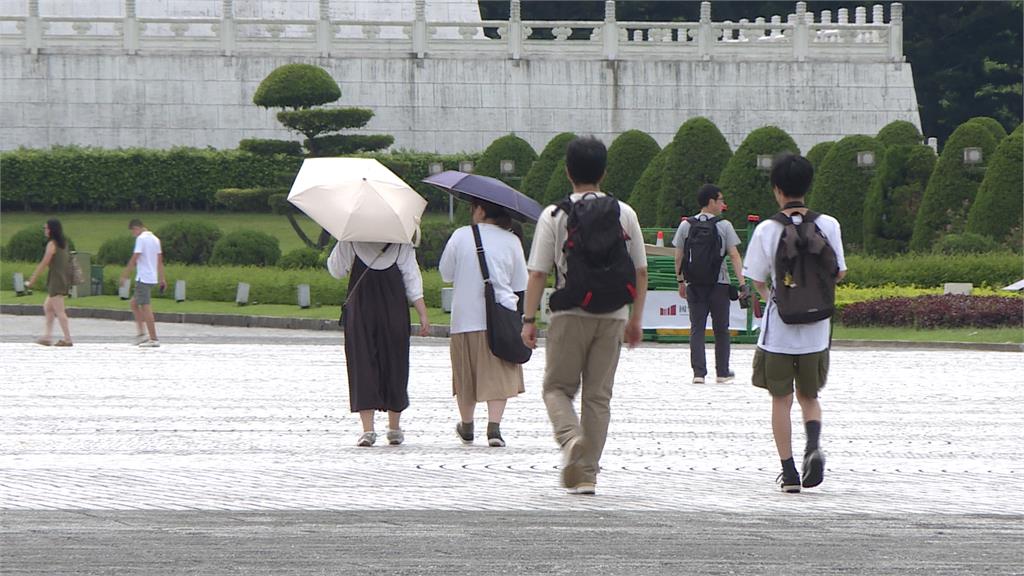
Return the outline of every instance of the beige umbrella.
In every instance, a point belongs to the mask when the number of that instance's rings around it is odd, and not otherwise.
[[[287,199],[339,240],[376,242],[411,243],[415,240],[427,201],[387,168],[374,159],[354,158],[319,158],[305,160]]]

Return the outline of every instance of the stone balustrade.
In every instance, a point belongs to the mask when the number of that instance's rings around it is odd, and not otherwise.
[[[329,0],[320,0],[318,19],[263,19],[234,17],[233,0],[218,0],[222,5],[220,18],[172,17],[138,17],[135,0],[124,0],[123,17],[40,16],[39,0],[27,0],[25,14],[0,14],[0,49],[21,48],[34,55],[41,50],[72,49],[159,53],[198,52],[228,55],[269,52],[323,57],[372,54],[407,55],[425,59],[429,54],[498,56],[513,59],[570,53],[575,57],[615,60],[658,58],[685,60],[860,60],[898,63],[903,61],[902,3],[891,3],[889,22],[885,22],[883,5],[873,5],[869,20],[865,7],[856,8],[852,21],[848,10],[824,11],[817,16],[806,10],[806,2],[796,2],[794,14],[749,20],[713,22],[711,2],[702,2],[699,22],[629,22],[616,20],[616,1],[606,0],[604,21],[522,21],[520,0],[512,0],[509,21],[448,22],[426,20],[425,0],[416,0],[412,21],[358,20],[331,19]]]

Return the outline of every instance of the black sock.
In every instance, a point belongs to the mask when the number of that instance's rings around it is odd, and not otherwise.
[[[500,424],[495,422],[488,422],[487,428],[487,432],[488,436],[500,435]]]
[[[821,422],[816,420],[806,421],[805,424],[806,437],[807,435],[805,453],[809,453],[819,448],[819,439],[821,427]]]
[[[793,456],[789,458],[781,461],[783,472],[787,475],[798,475]]]

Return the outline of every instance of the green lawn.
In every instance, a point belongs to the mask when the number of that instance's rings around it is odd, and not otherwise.
[[[1024,330],[1009,328],[981,329],[976,328],[917,330],[906,328],[854,328],[836,325],[832,336],[838,340],[860,340],[938,342],[1001,343],[1024,343]],[[261,316],[330,319],[338,319],[339,309],[333,306],[316,307],[303,309],[290,305],[260,304],[241,306],[223,302],[189,301],[178,303],[168,299],[157,298],[152,302],[156,312],[181,313],[234,314]],[[115,296],[94,296],[86,298],[66,300],[69,307],[129,310],[128,303]],[[7,304],[41,304],[46,294],[39,292],[18,298],[12,291],[1,291],[0,302]],[[429,308],[430,323],[437,325],[449,325],[450,316],[438,308]],[[411,318],[416,319],[415,311],[410,310]]]
[[[80,212],[52,213],[27,212],[3,212],[0,216],[0,243],[5,245],[14,234],[26,227],[37,226],[41,228],[47,219],[55,217],[61,220],[66,234],[74,241],[76,250],[96,254],[103,242],[113,237],[130,234],[126,225],[133,218],[140,218],[148,228],[154,231],[171,222],[184,220],[209,222],[216,225],[225,233],[241,229],[254,229],[266,232],[278,238],[282,253],[302,247],[302,243],[289,224],[286,217],[268,213],[188,212],[144,212],[102,213]],[[321,230],[318,225],[300,213],[297,217],[301,226],[310,238],[315,240]],[[431,214],[424,215],[426,220],[447,219],[447,214]]]

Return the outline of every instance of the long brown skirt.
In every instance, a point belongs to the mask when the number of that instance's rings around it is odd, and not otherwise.
[[[493,355],[488,346],[485,331],[471,332],[453,334],[450,339],[450,349],[453,379],[453,394],[472,402],[507,399],[525,392],[522,365],[505,361]]]

